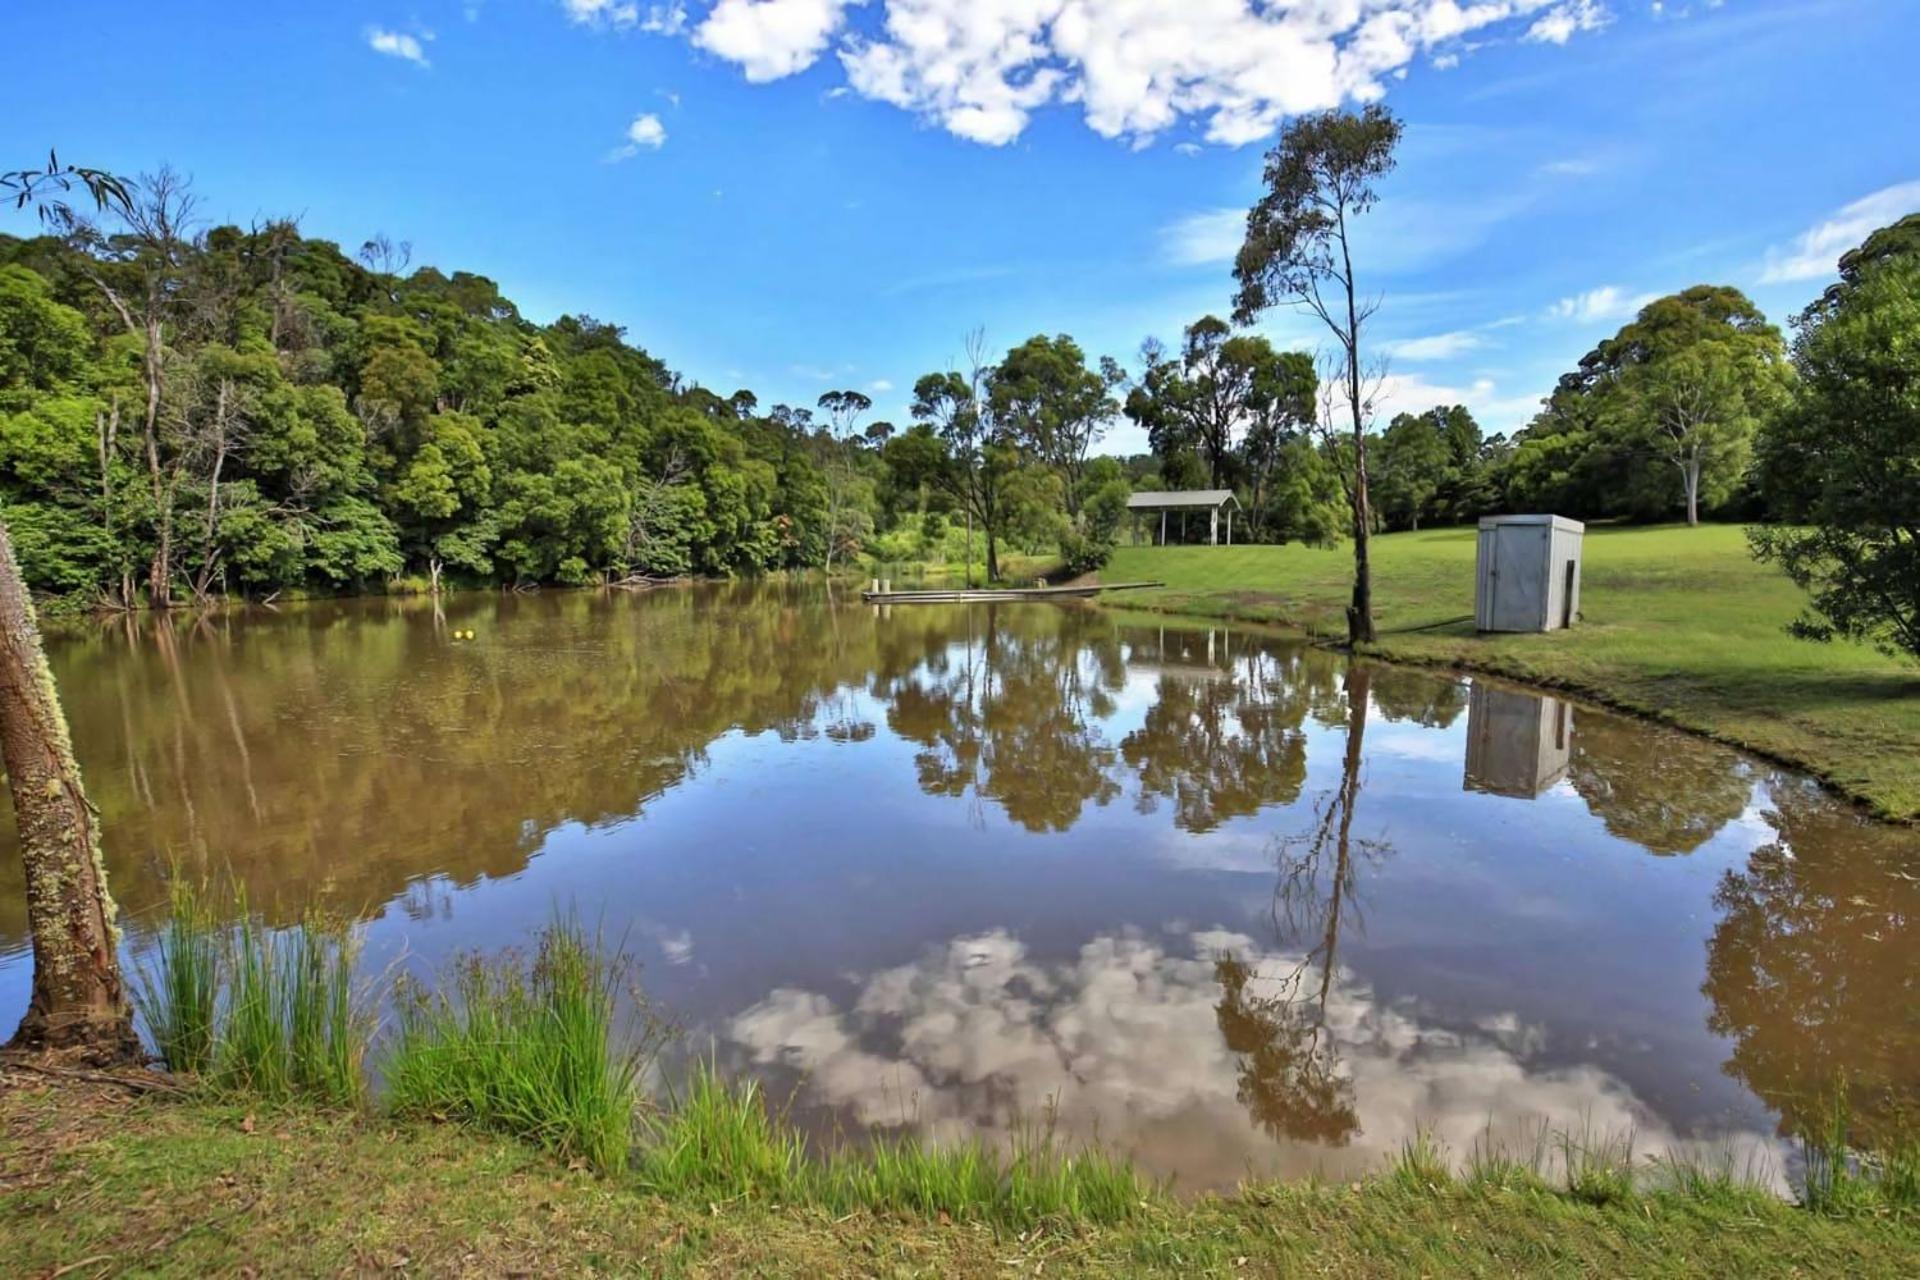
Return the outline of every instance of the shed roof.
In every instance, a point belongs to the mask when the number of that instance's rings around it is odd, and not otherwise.
[[[1478,527],[1483,531],[1504,526],[1537,526],[1546,525],[1562,531],[1584,533],[1584,523],[1563,516],[1548,514],[1504,514],[1491,516],[1483,516],[1479,521]]]
[[[1197,508],[1217,507],[1230,503],[1238,505],[1232,490],[1216,490],[1136,492],[1129,497],[1128,504],[1130,509]]]

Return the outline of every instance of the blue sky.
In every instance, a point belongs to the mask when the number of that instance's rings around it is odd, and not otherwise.
[[[808,405],[829,387],[863,387],[899,422],[913,377],[958,358],[971,328],[1002,349],[1035,332],[1071,332],[1089,351],[1133,361],[1141,339],[1228,307],[1238,217],[1257,192],[1262,154],[1288,113],[1381,96],[1409,125],[1401,162],[1369,224],[1362,280],[1385,298],[1373,333],[1393,354],[1386,412],[1464,400],[1491,430],[1518,428],[1557,376],[1646,297],[1705,280],[1741,286],[1781,323],[1822,286],[1840,249],[1920,203],[1920,96],[1913,79],[1920,6],[1908,0],[881,0],[374,0],[88,4],[83,25],[69,5],[5,0],[0,15],[10,86],[0,130],[0,168],[29,164],[55,143],[66,160],[130,172],[169,163],[192,176],[210,220],[296,214],[307,232],[354,246],[375,231],[411,242],[416,262],[489,274],[536,320],[579,311],[628,326],[629,336],[699,383]],[[1322,341],[1303,317],[1278,311],[1263,327],[1291,346]],[[1122,425],[1107,447],[1143,448],[1140,434]]]

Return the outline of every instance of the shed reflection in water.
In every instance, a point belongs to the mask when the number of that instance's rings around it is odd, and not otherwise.
[[[808,588],[734,586],[627,596],[586,593],[347,603],[87,629],[52,645],[83,765],[106,820],[109,866],[139,946],[159,907],[165,865],[231,867],[255,900],[287,913],[320,896],[370,919],[371,962],[430,968],[456,950],[522,943],[558,902],[575,902],[640,949],[648,989],[692,1027],[691,1043],[768,1077],[818,1122],[912,1123],[937,1133],[1003,1129],[1053,1100],[1070,1132],[1099,1134],[1188,1186],[1228,1183],[1244,1173],[1368,1168],[1425,1125],[1462,1152],[1486,1124],[1518,1131],[1540,1118],[1638,1130],[1642,1148],[1727,1135],[1758,1143],[1806,1122],[1844,1075],[1860,1128],[1883,1127],[1919,1100],[1920,836],[1863,822],[1802,779],[1689,737],[1508,687],[1361,664],[1270,637],[1047,606],[870,610]],[[0,852],[0,1021],[24,1002],[23,915],[13,849]],[[475,627],[477,643],[447,644],[449,627]]]

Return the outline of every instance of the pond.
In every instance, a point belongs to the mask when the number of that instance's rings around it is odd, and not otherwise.
[[[168,865],[232,872],[276,919],[323,900],[366,920],[369,967],[433,973],[460,952],[518,946],[569,907],[638,960],[647,994],[685,1029],[684,1046],[764,1079],[809,1127],[849,1133],[874,1124],[948,1137],[1042,1122],[1110,1143],[1187,1189],[1229,1186],[1245,1174],[1359,1174],[1425,1129],[1462,1154],[1486,1131],[1510,1144],[1547,1127],[1633,1137],[1642,1153],[1706,1145],[1782,1161],[1844,1078],[1856,1132],[1890,1124],[1920,1098],[1920,833],[1869,823],[1798,775],[1681,734],[1494,682],[1358,663],[1272,635],[1049,604],[874,608],[816,586],[774,585],[342,602],[84,625],[49,644],[136,956],[160,919]],[[11,820],[0,835],[0,1022],[13,1026],[30,976]]]

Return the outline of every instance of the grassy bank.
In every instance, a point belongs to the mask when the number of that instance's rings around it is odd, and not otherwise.
[[[1395,660],[1477,669],[1568,690],[1719,738],[1806,768],[1889,818],[1920,818],[1920,668],[1853,644],[1820,645],[1792,638],[1782,628],[1801,609],[1801,593],[1775,570],[1752,562],[1738,527],[1590,528],[1583,572],[1582,623],[1572,631],[1546,635],[1477,636],[1472,628],[1475,532],[1457,529],[1384,536],[1375,541],[1376,654]],[[1352,548],[1261,547],[1120,548],[1103,574],[1107,580],[1165,580],[1166,590],[1128,595],[1125,606],[1280,624],[1343,640]]]
[[[1206,1275],[1911,1275],[1920,1261],[1920,1229],[1910,1217],[1815,1215],[1752,1193],[1647,1195],[1599,1206],[1521,1183],[1459,1182],[1409,1166],[1357,1186],[1286,1185],[1188,1204],[1153,1198],[1124,1220],[1102,1226],[1057,1219],[1025,1231],[900,1211],[781,1201],[752,1194],[662,1193],[564,1164],[505,1137],[455,1127],[205,1099],[132,1099],[118,1089],[60,1085],[16,1075],[0,1092],[0,1252],[11,1275],[319,1274],[399,1270],[414,1274],[900,1275],[1111,1274]]]

